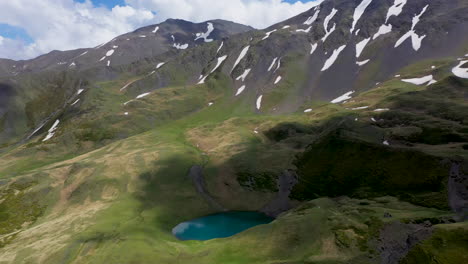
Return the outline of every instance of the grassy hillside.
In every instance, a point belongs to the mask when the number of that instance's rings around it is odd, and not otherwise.
[[[423,258],[450,259],[452,264],[464,257],[452,254],[451,247],[464,251],[466,224],[454,222],[447,201],[447,181],[451,162],[466,160],[467,123],[466,80],[441,75],[438,83],[428,87],[411,85],[392,78],[377,88],[357,95],[345,104],[333,104],[317,101],[308,101],[298,109],[314,108],[310,113],[273,114],[269,109],[287,99],[288,81],[265,97],[261,115],[255,109],[256,93],[233,97],[236,88],[222,72],[215,72],[204,85],[186,86],[176,85],[154,90],[146,97],[136,100],[134,96],[148,90],[119,91],[125,84],[141,76],[123,76],[119,80],[96,83],[82,94],[80,103],[63,111],[59,128],[51,140],[42,143],[44,133],[25,144],[4,151],[0,157],[0,263],[144,263],[149,259],[156,263],[210,263],[378,263],[387,252],[380,249],[388,237],[384,231],[397,222],[406,227],[395,234],[407,237],[406,231],[428,221],[428,238],[410,250],[403,263],[417,263]],[[197,192],[187,172],[194,165],[202,165],[207,189],[216,201],[229,210],[259,210],[275,196],[278,176],[286,170],[295,170],[300,178],[291,195],[295,208],[282,214],[270,224],[255,227],[230,238],[205,241],[178,241],[170,232],[179,222],[217,212]],[[290,63],[294,78],[301,79],[303,73],[294,71],[298,64]],[[437,253],[438,243],[443,243],[445,249]],[[389,108],[389,111],[373,111],[379,108]],[[351,110],[362,106],[370,106],[366,109]]]

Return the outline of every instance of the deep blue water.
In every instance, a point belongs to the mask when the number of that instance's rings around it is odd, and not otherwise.
[[[222,238],[231,236],[257,225],[269,223],[275,219],[258,212],[250,212],[235,211],[231,212],[227,212],[210,215],[181,223],[172,229],[172,233],[180,240],[207,240],[215,238]]]

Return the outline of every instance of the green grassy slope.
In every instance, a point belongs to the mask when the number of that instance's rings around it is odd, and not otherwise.
[[[450,218],[453,214],[448,210],[446,200],[447,162],[453,159],[466,159],[467,152],[463,147],[467,136],[466,101],[461,99],[466,91],[467,83],[457,78],[441,76],[439,83],[428,88],[406,84],[394,79],[382,84],[380,88],[358,95],[348,103],[337,105],[320,102],[307,102],[315,108],[311,113],[273,114],[260,114],[254,111],[255,96],[247,93],[243,97],[233,98],[234,87],[223,73],[215,73],[204,86],[173,86],[155,91],[150,96],[122,105],[134,96],[118,91],[129,79],[95,84],[97,88],[85,92],[82,104],[63,113],[60,128],[55,136],[44,144],[40,138],[1,154],[0,163],[0,263],[144,263],[149,260],[156,263],[200,263],[380,263],[379,247],[376,241],[382,227],[394,221],[411,222],[420,219]],[[196,164],[203,165],[207,188],[214,199],[230,210],[260,210],[274,195],[278,174],[287,169],[298,170],[299,182],[292,195],[298,207],[283,214],[270,224],[256,227],[233,237],[202,242],[192,241],[179,241],[171,235],[171,228],[180,222],[215,212],[197,192],[187,174],[190,167]],[[408,264],[433,255],[442,258],[450,258],[450,251],[434,253],[439,239],[462,250],[466,232],[438,226],[433,236],[413,249],[405,260]],[[265,105],[274,105],[278,99],[265,96]],[[355,110],[350,108],[369,105],[369,109]],[[390,111],[376,112],[372,110],[387,107]],[[458,223],[453,225],[466,230],[466,225]],[[389,140],[390,146],[383,145],[383,140]],[[459,240],[454,233],[463,234]],[[387,212],[393,217],[384,217]]]

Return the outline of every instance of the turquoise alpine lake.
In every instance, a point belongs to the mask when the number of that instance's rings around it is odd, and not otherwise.
[[[210,215],[185,222],[179,224],[172,229],[172,234],[181,240],[207,240],[217,238],[223,238],[231,236],[250,228],[259,225],[269,223],[275,219],[258,212],[253,212],[234,211],[230,212],[227,212]]]

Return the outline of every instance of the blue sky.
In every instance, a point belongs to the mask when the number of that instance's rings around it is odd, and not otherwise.
[[[0,36],[11,39],[19,40],[23,41],[28,44],[32,43],[34,41],[33,40],[27,33],[24,29],[20,27],[16,27],[5,23],[0,23]]]
[[[117,5],[125,5],[125,0],[90,0],[92,1],[94,5],[99,6],[105,6],[109,8],[111,8]],[[76,0],[74,1],[80,2],[84,2],[84,0]]]

